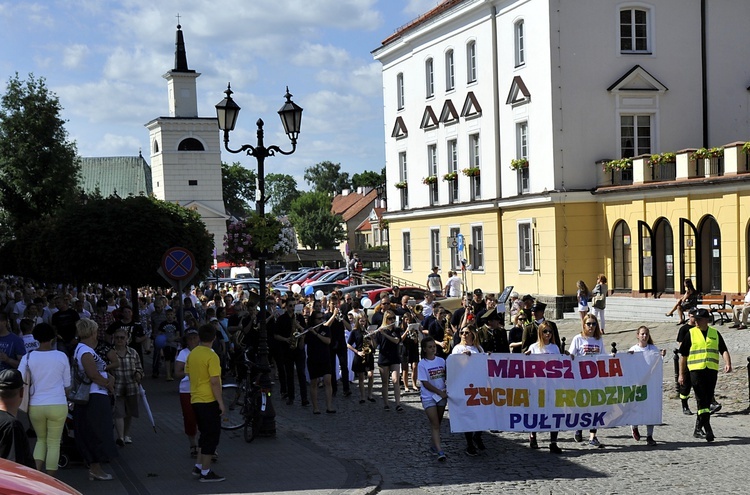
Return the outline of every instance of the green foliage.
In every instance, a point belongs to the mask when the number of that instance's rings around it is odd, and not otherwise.
[[[240,217],[246,216],[251,212],[251,208],[248,202],[255,200],[256,185],[256,172],[243,167],[238,161],[230,165],[222,161],[222,188],[224,201],[226,210],[231,214]]]
[[[94,198],[23,226],[18,232],[18,237],[5,248],[15,262],[11,272],[43,280],[77,283],[99,282],[108,284],[141,286],[145,285],[166,286],[167,282],[156,273],[166,249],[179,246],[188,249],[194,254],[199,272],[206,273],[212,261],[213,240],[197,212],[172,203],[145,196],[124,198]]]
[[[674,163],[676,160],[676,154],[672,152],[667,152],[660,154],[652,154],[647,163],[652,167],[655,165],[665,164],[666,163]]]
[[[291,175],[271,173],[266,175],[265,180],[265,188],[267,200],[267,204],[271,207],[271,213],[275,216],[288,215],[291,203],[301,194],[296,181]]]
[[[77,200],[81,193],[79,186],[80,166],[75,143],[68,141],[68,134],[64,127],[64,121],[60,116],[62,109],[57,96],[47,89],[44,78],[35,79],[32,74],[27,81],[22,81],[17,74],[8,81],[7,90],[0,101],[0,209],[2,213],[1,222],[12,231],[29,222],[40,219],[44,214],[49,214]]]
[[[304,178],[308,184],[312,185],[315,192],[322,192],[332,196],[341,193],[343,189],[347,189],[351,187],[348,173],[340,171],[341,165],[337,163],[335,164],[329,161],[325,161],[305,169]]]
[[[380,173],[372,171],[365,171],[361,173],[355,173],[352,177],[351,185],[353,189],[357,189],[360,187],[366,187],[375,188],[386,183],[385,171],[384,167]]]
[[[692,159],[707,159],[714,158],[723,157],[724,153],[724,147],[715,147],[713,148],[701,148],[695,151],[691,156]]]
[[[293,201],[290,207],[289,218],[302,244],[312,249],[331,249],[335,247],[346,238],[346,232],[343,226],[344,221],[340,215],[331,214],[331,199],[325,192],[305,192]]]
[[[632,167],[632,158],[620,158],[622,159],[612,160],[605,163],[603,169],[605,172],[609,172],[613,170],[624,170]]]

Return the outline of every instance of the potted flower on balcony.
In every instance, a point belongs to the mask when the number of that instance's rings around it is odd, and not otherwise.
[[[603,170],[606,172],[616,171],[620,171],[632,168],[632,158],[620,158],[622,159],[612,160],[605,163]]]
[[[396,182],[395,187],[398,189],[406,189],[408,185],[406,181]]]
[[[470,167],[462,170],[462,172],[465,176],[470,177],[475,177],[480,175],[480,168],[478,167]]]
[[[459,175],[455,172],[450,172],[443,175],[443,181],[450,182],[456,181],[458,176]]]
[[[292,227],[288,222],[280,220],[269,214],[264,216],[253,213],[245,219],[230,223],[224,236],[225,260],[233,264],[243,265],[252,260],[277,258],[289,254],[296,253],[297,247],[296,236]]]
[[[429,185],[434,184],[436,183],[438,179],[436,175],[431,175],[422,179],[423,184]]]
[[[676,154],[671,152],[667,152],[660,154],[652,154],[648,161],[649,166],[653,168],[654,166],[658,165],[662,165],[668,163],[674,163],[676,160]]]
[[[529,163],[528,159],[526,158],[518,158],[511,160],[511,162],[510,169],[513,170],[517,171],[528,167]]]
[[[692,159],[709,159],[714,158],[723,157],[724,153],[724,147],[715,147],[713,148],[701,148],[695,151],[691,156]]]

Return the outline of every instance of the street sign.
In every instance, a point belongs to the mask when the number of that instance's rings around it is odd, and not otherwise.
[[[447,247],[450,249],[456,248],[458,244],[457,238],[454,236],[452,236],[447,238]]]
[[[464,235],[459,233],[457,237],[457,248],[460,253],[462,253],[464,249]]]
[[[173,280],[183,280],[194,275],[196,268],[195,258],[189,250],[179,247],[173,247],[166,251],[162,259],[161,267],[165,276]]]

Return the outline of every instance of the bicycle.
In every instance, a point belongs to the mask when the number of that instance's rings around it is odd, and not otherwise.
[[[221,428],[225,430],[236,430],[244,427],[243,436],[246,442],[250,443],[260,434],[261,424],[267,405],[267,400],[271,394],[270,390],[262,389],[259,384],[260,368],[246,357],[245,362],[249,371],[247,376],[240,383],[227,383],[222,385],[222,393],[226,411],[222,417]],[[253,381],[250,376],[255,377]]]

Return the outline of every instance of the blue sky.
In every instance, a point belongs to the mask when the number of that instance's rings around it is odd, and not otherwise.
[[[289,86],[295,102],[304,108],[302,130],[295,155],[270,158],[266,170],[294,175],[302,188],[308,188],[302,178],[304,168],[325,160],[339,162],[350,175],[365,170],[380,170],[384,164],[384,139],[381,67],[369,53],[401,25],[434,7],[440,0],[158,0],[8,0],[0,0],[0,91],[4,92],[8,79],[18,72],[23,80],[30,73],[46,79],[48,87],[60,97],[66,127],[81,156],[105,156],[136,155],[140,148],[149,160],[147,122],[156,117],[168,115],[167,87],[162,75],[173,67],[175,34],[178,12],[185,37],[189,67],[203,75],[197,79],[199,116],[215,116],[214,105],[222,99],[227,82],[231,81],[234,99],[242,108],[236,132],[232,133],[230,144],[255,143],[255,121],[261,117],[266,123],[266,143],[289,147],[276,112],[284,102],[285,86]],[[253,158],[223,153],[224,162],[239,161],[250,169],[256,165]]]

